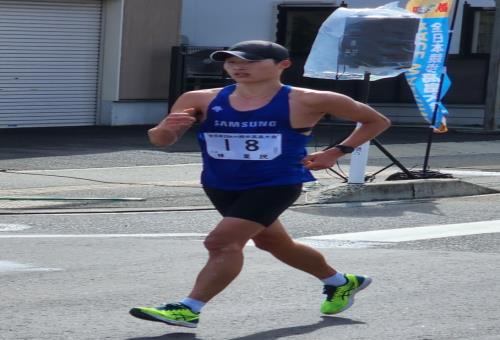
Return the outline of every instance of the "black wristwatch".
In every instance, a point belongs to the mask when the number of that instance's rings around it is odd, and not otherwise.
[[[334,145],[333,147],[339,149],[342,153],[347,154],[353,153],[352,152],[356,149],[353,147],[340,144],[336,144],[338,145]]]

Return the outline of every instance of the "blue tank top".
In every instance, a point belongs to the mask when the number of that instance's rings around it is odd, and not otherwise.
[[[265,186],[286,185],[297,184],[315,180],[310,171],[303,166],[301,161],[307,154],[305,147],[312,137],[300,133],[294,130],[290,124],[289,94],[291,90],[291,86],[283,86],[268,104],[258,109],[246,111],[238,111],[231,107],[228,96],[235,90],[236,85],[231,85],[222,89],[208,106],[206,120],[201,124],[198,133],[198,140],[201,148],[203,163],[201,182],[204,186],[225,190],[241,190]]]

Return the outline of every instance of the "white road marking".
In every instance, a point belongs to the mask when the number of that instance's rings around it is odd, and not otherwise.
[[[0,232],[4,232],[19,231],[28,229],[32,228],[32,226],[20,224],[4,224],[0,223]]]
[[[8,261],[0,261],[0,273],[11,272],[28,272],[49,271],[59,271],[63,269],[55,268],[49,268],[37,267],[31,264],[25,264],[16,262]]]
[[[178,237],[203,237],[207,234],[199,233],[150,233],[148,234],[14,234],[0,235],[0,239],[25,238],[155,238]]]
[[[443,225],[437,225],[420,227],[389,229],[362,232],[325,235],[307,237],[298,239],[298,241],[303,242],[319,247],[345,247],[354,248],[367,247],[374,244],[403,242],[441,238],[481,234],[492,233],[500,233],[500,220],[493,220],[491,221],[485,221]]]
[[[445,168],[440,170],[444,173],[448,173],[456,175],[469,176],[475,176],[479,177],[484,176],[500,176],[500,171],[496,172],[492,171],[488,171],[470,170],[463,170],[447,169]]]
[[[490,221],[485,221],[466,223],[443,225],[436,225],[420,227],[389,229],[362,232],[337,234],[313,236],[295,239],[299,242],[305,243],[318,248],[364,248],[379,244],[403,242],[441,238],[472,235],[491,233],[500,233],[500,220],[494,220]],[[149,233],[147,234],[14,234],[0,235],[0,239],[19,239],[23,238],[27,239],[46,238],[154,238],[173,238],[177,237],[186,238],[201,238],[207,235],[203,233]],[[249,241],[248,245],[252,246],[253,242]]]

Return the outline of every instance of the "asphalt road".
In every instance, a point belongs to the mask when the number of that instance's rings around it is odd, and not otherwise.
[[[155,305],[182,298],[189,290],[196,274],[207,258],[201,241],[220,217],[214,210],[203,208],[184,209],[194,197],[201,197],[199,187],[145,187],[139,192],[112,186],[109,192],[85,182],[76,188],[64,184],[64,179],[60,177],[57,190],[100,193],[161,195],[161,190],[178,199],[179,210],[113,213],[104,209],[97,213],[87,209],[70,212],[70,206],[61,206],[57,214],[36,213],[23,215],[22,207],[14,214],[0,214],[0,339],[136,339],[257,339],[417,339],[421,340],[476,339],[500,339],[500,316],[498,274],[500,270],[500,232],[425,239],[403,242],[363,243],[323,243],[319,249],[336,268],[343,271],[370,275],[375,280],[368,289],[360,293],[353,308],[335,317],[322,317],[318,308],[323,298],[321,284],[317,279],[287,267],[250,245],[245,249],[246,259],[244,270],[231,286],[205,307],[198,330],[192,330],[139,320],[128,315],[129,308],[139,305]],[[0,169],[8,170],[0,177],[1,192],[17,189],[37,193],[44,192],[43,179],[30,181],[26,175],[9,172],[20,171],[104,168],[100,174],[113,177],[113,169],[124,167],[185,164],[200,162],[192,134],[183,144],[162,151],[150,147],[144,137],[145,127],[117,128],[30,129],[0,133]],[[500,194],[492,195],[411,201],[348,203],[293,207],[281,217],[291,235],[302,242],[308,237],[324,235],[439,225],[444,231],[450,224],[489,221],[498,226],[500,219]],[[495,171],[500,171],[500,135],[453,132],[436,138],[431,164],[438,167]],[[419,164],[425,142],[424,132],[413,129],[395,129],[380,138],[384,144],[407,164]],[[322,131],[311,149],[329,143],[329,131]],[[374,149],[370,163],[386,165],[387,159]],[[115,180],[125,174],[115,169]],[[346,131],[340,127],[333,135],[340,135]]]
[[[359,294],[354,308],[334,317],[322,317],[318,310],[322,298],[320,281],[285,266],[252,246],[246,248],[246,264],[243,272],[232,285],[205,308],[199,328],[192,330],[134,319],[126,313],[134,305],[155,305],[182,298],[189,290],[196,274],[207,258],[201,240],[219,218],[215,211],[147,213],[26,215],[2,216],[0,239],[0,259],[4,261],[0,275],[2,306],[0,310],[0,339],[329,339],[497,339],[500,333],[498,300],[500,286],[496,285],[500,268],[500,234],[473,235],[358,247],[328,247],[320,249],[339,270],[368,274],[374,278],[374,284]],[[294,238],[327,234],[410,227],[500,219],[500,194],[488,196],[421,201],[326,205],[309,207],[296,207],[285,213],[282,218]]]

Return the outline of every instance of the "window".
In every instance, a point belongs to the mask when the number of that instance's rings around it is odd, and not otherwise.
[[[277,42],[288,48],[292,56],[303,55],[308,54],[321,25],[338,6],[326,5],[316,5],[284,4],[278,6],[278,19]]]
[[[291,58],[293,62],[291,67],[284,73],[283,81],[291,85],[321,89],[329,89],[333,86],[331,81],[320,79],[306,78],[302,76],[304,64],[321,25],[338,6],[308,3],[309,4],[279,4],[278,8],[276,42],[283,45],[289,49]]]
[[[469,4],[465,3],[464,5],[463,16],[461,42],[461,46],[460,51],[462,55],[485,55],[490,53],[493,34],[493,27],[495,12],[495,8],[473,7]]]
[[[493,27],[495,11],[491,10],[484,10],[480,11],[476,11],[474,18],[474,27],[472,40],[471,53],[485,53],[489,54],[491,50],[491,45],[493,33]]]

